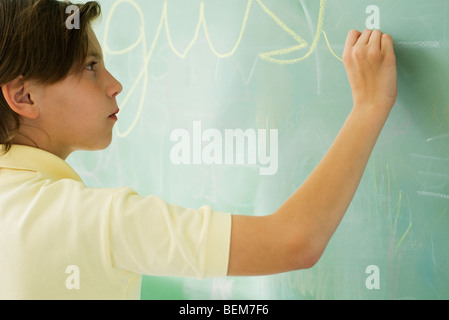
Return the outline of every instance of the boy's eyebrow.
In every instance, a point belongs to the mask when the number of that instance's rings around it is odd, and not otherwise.
[[[93,57],[99,60],[102,60],[103,58],[102,54],[96,51],[88,51],[87,56],[88,57]]]

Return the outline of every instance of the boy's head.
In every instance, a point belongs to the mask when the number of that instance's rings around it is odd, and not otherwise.
[[[80,149],[100,149],[106,147],[110,142],[117,106],[115,97],[122,89],[120,84],[105,69],[100,45],[91,27],[91,23],[102,13],[98,2],[88,2],[83,5],[76,5],[79,9],[76,28],[68,28],[66,24],[72,13],[70,2],[53,0],[0,0],[0,144],[5,144],[8,151],[12,143],[32,145],[39,147],[46,144],[46,149],[64,158],[73,151]],[[109,122],[102,123],[104,112]]]

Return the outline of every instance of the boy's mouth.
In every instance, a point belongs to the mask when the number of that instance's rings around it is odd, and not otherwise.
[[[109,118],[110,118],[116,121],[118,120],[117,115],[120,111],[118,108],[117,111],[109,116]]]

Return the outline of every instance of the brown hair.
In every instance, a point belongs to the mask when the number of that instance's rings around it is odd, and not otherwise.
[[[22,75],[25,80],[35,80],[43,84],[53,84],[67,77],[70,73],[82,68],[86,58],[88,49],[88,33],[91,22],[101,15],[101,8],[99,2],[91,1],[84,4],[75,4],[79,10],[77,14],[79,24],[74,28],[67,27],[66,22],[74,12],[67,8],[73,4],[68,1],[46,0],[0,0],[0,87]],[[0,144],[5,145],[4,152],[10,151],[12,140],[19,130],[21,117],[11,109],[0,90]]]

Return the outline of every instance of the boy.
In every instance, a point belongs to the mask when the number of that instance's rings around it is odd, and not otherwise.
[[[4,151],[0,158],[0,299],[139,299],[141,274],[198,277],[216,277],[230,275],[264,275],[312,267],[317,262],[351,202],[375,143],[395,102],[397,94],[396,64],[392,38],[378,31],[349,31],[343,57],[353,95],[354,107],[340,133],[327,154],[303,185],[272,215],[261,217],[244,216],[215,212],[209,206],[194,210],[167,204],[158,197],[142,197],[129,188],[109,189],[88,189],[64,160],[74,151],[103,149],[109,146],[118,111],[116,99],[123,86],[105,69],[101,48],[90,24],[100,13],[100,6],[93,1],[80,6],[80,30],[68,30],[65,25],[67,3],[54,0],[0,0],[0,86],[0,141]],[[71,272],[75,272],[79,281],[69,282]]]

